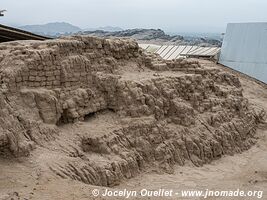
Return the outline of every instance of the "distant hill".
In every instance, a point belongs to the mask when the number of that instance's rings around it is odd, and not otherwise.
[[[105,26],[106,27],[91,28],[86,29],[83,31],[95,31],[100,30],[101,31],[112,32],[123,31],[123,29],[119,27]]]
[[[141,43],[147,43],[156,44],[163,45],[161,44],[172,45],[188,45],[209,46],[221,46],[222,42],[218,40],[211,37],[204,37],[201,35],[193,36],[189,36],[185,34],[170,34],[172,35],[166,34],[162,29],[132,29],[124,30],[120,27],[116,27],[108,26],[96,28],[82,29],[78,27],[68,23],[62,22],[56,22],[54,23],[50,23],[42,25],[29,25],[18,27],[21,29],[41,35],[52,37],[56,37],[69,35],[76,34],[81,34],[102,37],[127,37],[132,38],[136,40]]]
[[[162,44],[171,45],[188,45],[209,46],[221,46],[221,41],[215,39],[209,38],[197,37],[185,37],[181,35],[170,35],[166,34],[163,30],[159,29],[127,29],[129,30],[117,31],[102,31],[104,30],[88,31],[80,32],[80,34],[84,34],[89,35],[101,37],[127,37],[132,38],[136,40],[140,43],[146,43],[162,45]]]
[[[47,36],[53,36],[55,37],[63,35],[72,35],[70,34],[86,31],[95,31],[100,30],[98,31],[112,32],[123,31],[123,29],[119,27],[106,26],[102,27],[94,28],[82,29],[69,23],[63,22],[55,22],[53,23],[49,23],[41,25],[27,25],[19,27],[20,29],[34,33]]]
[[[95,31],[87,31],[83,32],[83,34],[96,35],[94,36],[108,37],[112,36],[117,37],[130,37],[134,39],[141,40],[157,40],[155,39],[162,40],[174,40],[172,39],[179,40],[183,40],[183,37],[179,36],[172,36],[165,34],[165,32],[163,30],[159,29],[127,29],[129,30],[115,31],[111,32],[99,30]]]
[[[42,25],[29,25],[18,27],[21,29],[38,34],[52,36],[54,36],[76,33],[83,30],[80,28],[71,24],[63,22],[56,22],[54,23],[49,23]]]

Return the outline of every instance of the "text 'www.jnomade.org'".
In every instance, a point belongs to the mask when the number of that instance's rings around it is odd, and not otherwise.
[[[93,196],[112,197],[121,197],[125,198],[138,197],[185,197],[183,198],[190,197],[201,197],[205,199],[209,197],[234,197],[232,198],[239,197],[249,197],[257,199],[262,199],[263,197],[263,191],[246,191],[238,189],[234,190],[207,190],[209,189],[203,190],[184,190],[178,191],[171,189],[162,189],[154,190],[142,189],[138,191],[136,190],[126,190],[128,189],[120,190],[110,190],[108,189],[102,190],[95,189],[91,191]]]

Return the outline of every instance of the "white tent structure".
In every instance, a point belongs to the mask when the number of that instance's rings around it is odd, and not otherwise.
[[[246,74],[259,80],[263,82],[267,83],[267,23],[231,23],[228,24],[221,51],[219,62],[224,65]]]

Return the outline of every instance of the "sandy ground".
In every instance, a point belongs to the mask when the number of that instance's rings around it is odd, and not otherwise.
[[[179,192],[182,190],[236,190],[238,189],[246,191],[263,191],[263,197],[260,199],[267,199],[267,124],[262,124],[257,131],[258,140],[257,144],[247,151],[233,156],[226,156],[202,167],[196,167],[189,163],[185,167],[176,166],[174,174],[169,174],[163,173],[150,169],[134,178],[125,181],[115,188],[107,188],[112,191],[128,189],[130,191],[139,191],[143,189],[154,190],[164,189]],[[36,162],[44,160],[53,160],[57,158],[52,155],[47,155],[43,158],[42,147],[35,151],[34,155],[26,159],[24,158],[10,160],[10,159],[1,158],[0,163],[0,199],[42,199],[46,200],[55,199],[68,199],[72,200],[77,199],[125,199],[125,197],[120,198],[114,197],[94,197],[91,190],[98,189],[102,193],[106,188],[88,185],[82,183],[77,181],[62,179],[51,174],[51,177],[42,175],[45,170],[50,171],[44,167],[43,169],[38,168]],[[250,102],[259,106],[267,110],[267,90],[266,85],[258,83],[240,74],[240,78],[244,91],[244,96],[248,98]],[[182,198],[179,194],[170,198],[164,197],[134,197],[131,199],[204,199],[195,197],[191,198]],[[206,199],[259,199],[257,197],[233,197],[229,198],[221,197],[210,197]],[[215,66],[209,62],[202,61],[208,65]]]

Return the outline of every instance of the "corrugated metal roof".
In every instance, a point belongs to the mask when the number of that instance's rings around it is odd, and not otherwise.
[[[219,47],[205,47],[193,46],[187,45],[189,46],[181,45],[176,45],[178,46],[172,45],[164,45],[144,44],[139,44],[139,46],[149,52],[156,53],[160,55],[163,59],[169,60],[176,59],[182,57],[213,57],[217,55],[219,53],[220,49]]]
[[[193,56],[206,57],[210,57],[214,56],[219,53],[220,49],[219,47],[199,47],[186,53],[185,54],[183,53],[180,55]]]

